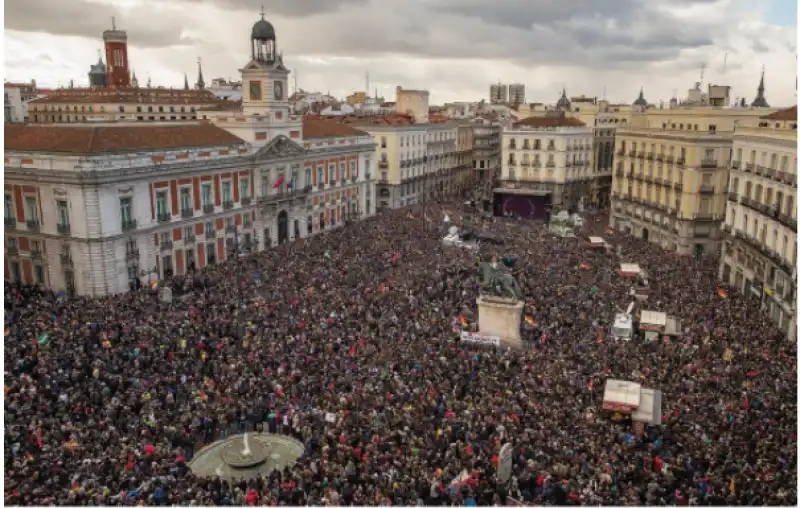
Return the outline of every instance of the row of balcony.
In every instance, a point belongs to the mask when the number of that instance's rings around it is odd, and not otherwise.
[[[733,234],[734,237],[744,243],[749,247],[768,259],[775,265],[782,269],[785,273],[789,274],[793,273],[794,266],[783,258],[779,253],[766,246],[766,236],[762,235],[761,241],[750,234],[737,230]],[[723,231],[730,232],[730,227],[726,227]]]
[[[751,198],[743,196],[741,197],[735,193],[728,193],[728,200],[742,205],[760,213],[765,216],[777,221],[794,232],[797,233],[797,220],[789,215],[782,213],[779,207],[767,205]]]
[[[522,166],[531,166],[535,168],[539,168],[542,167],[542,163],[539,161],[526,161],[518,162],[514,160],[509,160],[508,163],[511,166],[521,165]],[[555,161],[549,161],[543,166],[549,168],[554,168],[556,165]]]
[[[741,161],[731,161],[731,169],[740,170],[744,172],[749,173],[767,178],[777,182],[793,186],[797,184],[797,180],[796,176],[786,171],[783,171],[753,163],[748,163],[742,164]]]

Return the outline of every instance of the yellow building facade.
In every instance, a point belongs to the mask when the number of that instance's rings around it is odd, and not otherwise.
[[[615,164],[612,189],[610,224],[614,227],[682,254],[700,254],[716,252],[720,238],[720,226],[724,218],[729,164],[733,142],[734,127],[740,125],[757,125],[761,116],[772,111],[764,109],[737,108],[686,107],[688,108],[654,109],[632,114],[627,127],[616,128],[615,147]]]
[[[723,283],[740,291],[747,297],[760,301],[767,313],[790,338],[796,338],[797,194],[797,107],[765,116],[758,127],[737,128],[734,133],[726,218],[722,228],[724,236],[719,275]]]

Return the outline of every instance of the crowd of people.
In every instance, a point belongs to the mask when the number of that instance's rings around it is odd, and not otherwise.
[[[528,221],[486,217],[459,204],[434,202],[421,209],[396,210],[325,233],[212,266],[175,282],[174,300],[168,305],[149,284],[139,291],[100,298],[69,298],[34,288],[5,285],[5,503],[13,505],[58,504],[83,505],[466,505],[519,504],[552,505],[606,504],[793,505],[797,503],[796,349],[753,302],[730,288],[725,299],[719,294],[715,260],[679,256],[607,228],[603,217],[588,218],[583,230],[597,232],[619,247],[624,260],[640,264],[651,275],[648,308],[679,316],[686,334],[669,340],[617,342],[603,332],[630,299],[617,254],[587,249],[581,240],[549,236],[544,225]],[[509,257],[525,299],[524,351],[497,349],[458,341],[453,328],[477,321],[477,261]],[[299,440],[306,450],[294,466],[253,479],[195,477],[190,459],[203,445],[245,430],[288,434]],[[600,410],[605,379],[628,379],[663,391],[663,420],[638,436],[628,425],[611,422]],[[443,230],[452,224],[501,238],[500,245],[484,245],[479,252],[442,246]],[[497,482],[498,454],[505,443],[514,445],[510,480]]]

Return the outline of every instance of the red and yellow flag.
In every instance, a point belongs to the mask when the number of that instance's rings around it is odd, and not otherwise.
[[[717,290],[717,294],[724,299],[729,297],[728,292],[721,288],[718,288]]]

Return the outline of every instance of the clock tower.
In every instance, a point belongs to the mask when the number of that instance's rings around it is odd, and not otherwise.
[[[227,114],[223,113],[217,119],[219,126],[258,147],[266,145],[276,138],[283,136],[302,146],[302,116],[292,114],[291,106],[288,95],[289,70],[284,66],[282,54],[277,51],[275,30],[272,24],[264,19],[264,14],[262,9],[261,19],[253,25],[250,40],[251,60],[240,70],[242,81],[242,108],[233,114],[234,121],[228,121]]]
[[[243,91],[243,111],[245,115],[257,115],[270,117],[270,123],[288,118],[290,111],[290,104],[288,98],[288,86],[289,70],[283,65],[282,54],[277,51],[275,30],[272,24],[264,19],[264,12],[261,13],[262,19],[254,24],[251,34],[251,61],[241,70]]]

